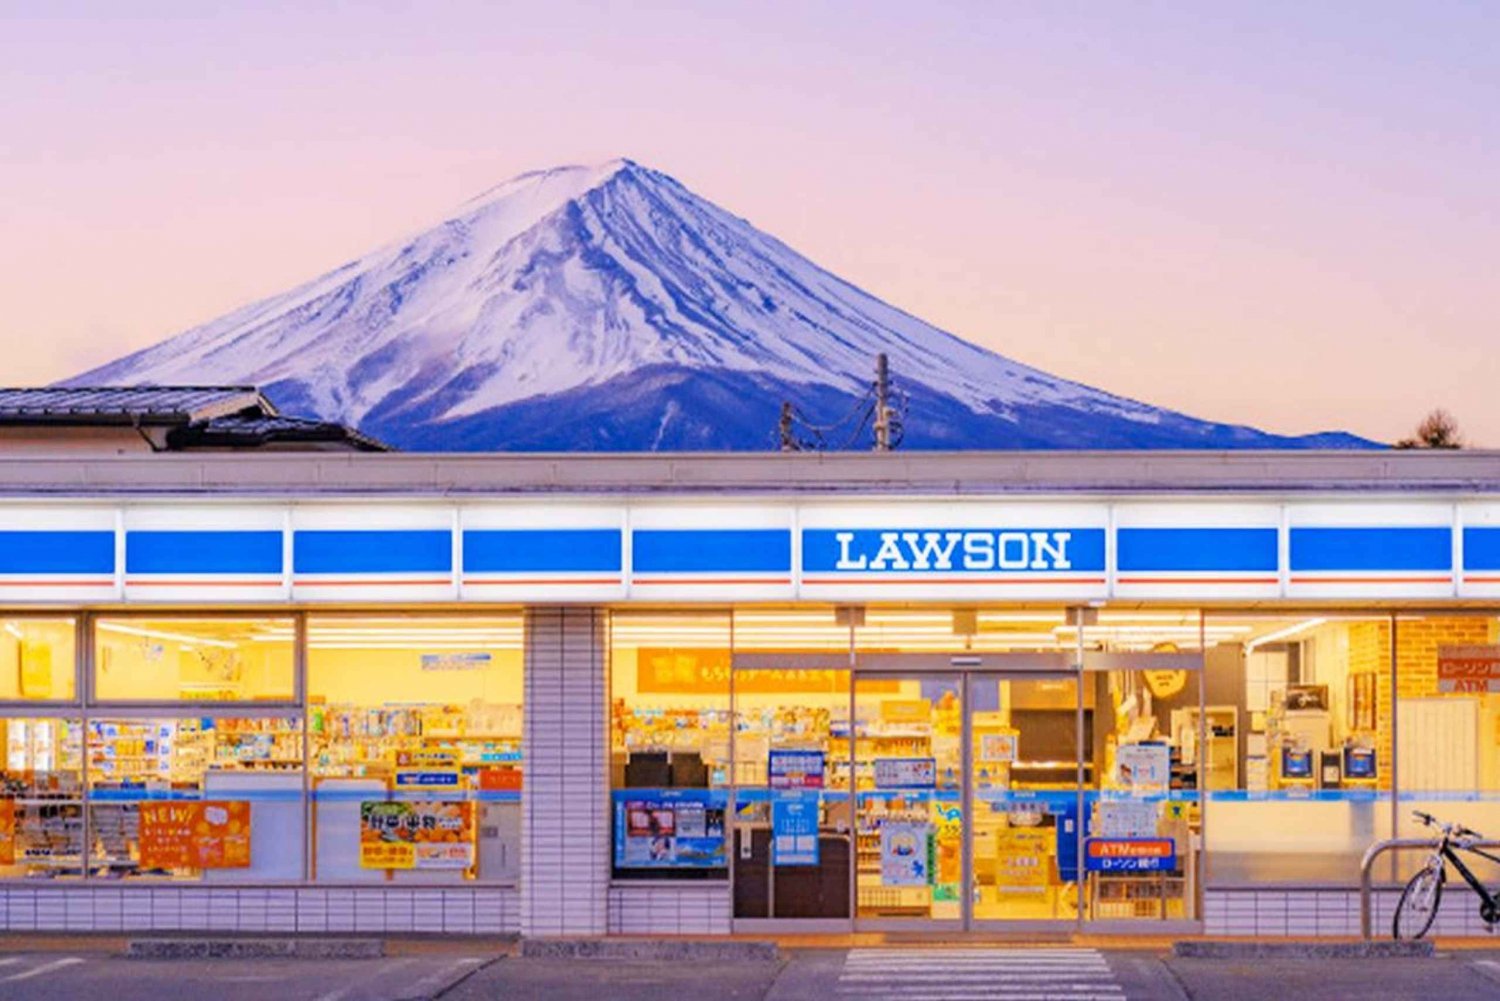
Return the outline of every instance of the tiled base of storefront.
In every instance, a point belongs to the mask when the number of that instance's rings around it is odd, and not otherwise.
[[[608,929],[611,934],[728,934],[731,929],[729,888],[724,885],[687,888],[647,886],[633,887],[613,886],[609,892]]]
[[[169,931],[278,932],[436,933],[469,935],[514,934],[520,929],[519,893],[512,889],[383,889],[140,887],[23,887],[0,887],[0,930],[14,932],[37,931]]]
[[[0,932],[102,932],[181,931],[495,935],[520,933],[520,892],[508,888],[445,889],[124,887],[0,886]],[[1352,889],[1262,889],[1209,889],[1204,896],[1204,934],[1215,937],[1357,937],[1360,932],[1359,893]],[[608,890],[608,933],[619,935],[722,935],[732,931],[728,887],[616,886]],[[1472,894],[1449,887],[1432,932],[1435,936],[1458,938],[1487,935]],[[1381,890],[1374,895],[1373,928],[1376,938],[1388,938],[1398,890]],[[1150,921],[1141,922],[1140,933],[1151,936]]]
[[[1360,935],[1360,895],[1357,889],[1261,889],[1207,890],[1204,897],[1205,934],[1209,936],[1262,937],[1356,937]],[[1478,916],[1478,899],[1460,884],[1447,887],[1431,935],[1445,937],[1485,936],[1489,932]],[[1389,938],[1400,889],[1378,890],[1373,895],[1372,929],[1375,939]]]

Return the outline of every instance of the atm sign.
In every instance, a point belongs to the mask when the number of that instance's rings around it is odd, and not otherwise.
[[[1085,843],[1085,861],[1087,871],[1114,872],[1147,872],[1170,871],[1176,867],[1174,840],[1169,838],[1090,838]]]
[[[1443,646],[1438,649],[1438,689],[1442,692],[1500,693],[1500,645],[1472,645],[1468,646]]]

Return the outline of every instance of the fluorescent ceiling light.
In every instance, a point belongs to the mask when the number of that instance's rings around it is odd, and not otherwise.
[[[236,649],[238,645],[234,642],[146,628],[135,627],[113,622],[100,622],[97,627],[100,631],[144,638],[159,639],[184,644],[195,644],[225,649]]]
[[[1313,618],[1289,627],[1284,628],[1254,639],[1247,644],[1247,652],[1253,652],[1261,646],[1287,639],[1325,624],[1329,620],[1325,618]]]

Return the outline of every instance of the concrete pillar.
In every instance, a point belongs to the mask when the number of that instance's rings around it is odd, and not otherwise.
[[[521,931],[524,936],[602,935],[606,932],[610,837],[606,668],[607,612],[599,608],[541,607],[526,611],[524,732],[525,780],[522,840]]]

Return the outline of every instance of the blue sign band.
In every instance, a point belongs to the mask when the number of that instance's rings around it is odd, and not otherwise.
[[[1291,567],[1294,571],[1452,571],[1452,531],[1446,527],[1374,528],[1370,527],[1304,528],[1295,527],[1290,530]]]
[[[115,572],[114,535],[112,531],[50,531],[0,531],[0,574],[84,574],[111,575]]]
[[[632,566],[635,571],[643,573],[776,573],[789,573],[791,568],[791,532],[787,529],[707,530],[671,530],[643,529],[632,532]]]
[[[190,531],[132,530],[126,534],[126,571],[130,574],[247,574],[280,575],[283,569],[283,534],[279,531]]]
[[[1118,569],[1125,572],[1195,571],[1252,572],[1276,573],[1279,566],[1278,530],[1273,527],[1261,528],[1122,528],[1118,530]]]
[[[445,530],[298,530],[294,537],[294,571],[299,574],[367,573],[450,573],[452,569],[452,532]]]
[[[500,530],[483,529],[463,531],[463,565],[465,573],[586,572],[619,572],[622,567],[622,532],[616,529]]]

